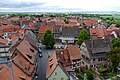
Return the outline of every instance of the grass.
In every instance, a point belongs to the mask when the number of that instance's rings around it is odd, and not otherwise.
[[[105,16],[107,15],[103,15],[99,17],[106,18],[114,18],[116,20],[120,20],[120,15],[109,15]]]

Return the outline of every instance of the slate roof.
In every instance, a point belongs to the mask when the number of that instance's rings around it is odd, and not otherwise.
[[[83,28],[77,27],[62,27],[62,32],[61,32],[63,36],[65,35],[69,36],[70,35],[77,37],[80,32],[82,29]]]
[[[96,39],[94,40],[86,40],[85,43],[87,48],[89,52],[90,57],[93,58],[93,57],[96,58],[101,57],[105,57],[106,56],[106,52],[110,51],[111,49],[111,40],[109,39]]]

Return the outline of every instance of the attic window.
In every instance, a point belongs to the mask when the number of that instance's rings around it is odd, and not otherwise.
[[[32,58],[32,56],[27,54],[27,55],[31,60]]]
[[[50,59],[50,63],[52,60],[54,59]]]
[[[50,66],[50,69],[53,65],[52,63]]]
[[[30,48],[30,49],[34,54],[34,50]]]
[[[26,78],[22,76],[20,76],[18,77],[22,80],[26,80]]]

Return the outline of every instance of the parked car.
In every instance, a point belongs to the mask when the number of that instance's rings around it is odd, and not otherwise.
[[[39,57],[40,57],[44,56],[42,55],[42,51],[40,47],[38,50]]]

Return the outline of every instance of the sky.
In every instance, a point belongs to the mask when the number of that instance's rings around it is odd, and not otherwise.
[[[5,12],[3,11],[7,12],[6,11],[10,12],[13,11],[11,12],[17,11],[32,12],[63,12],[74,11],[72,12],[76,11],[74,12],[85,11],[118,11],[119,13],[120,9],[120,0],[0,0],[0,12]]]

